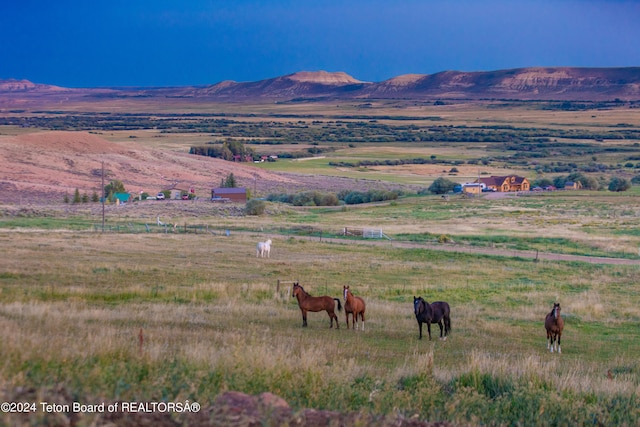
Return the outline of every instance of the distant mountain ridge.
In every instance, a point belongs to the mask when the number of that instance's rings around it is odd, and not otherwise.
[[[640,100],[640,67],[610,68],[549,67],[532,67],[503,70],[469,72],[455,71],[445,71],[433,74],[410,74],[402,75],[380,82],[366,82],[358,80],[343,72],[304,71],[264,80],[248,82],[223,81],[212,85],[146,88],[142,87],[68,89],[41,84],[35,84],[25,80],[0,80],[0,95],[11,98],[62,95],[80,95],[84,97],[109,97],[124,98],[143,97],[207,99],[221,101],[265,100],[284,101],[300,99],[361,99],[396,99],[419,100],[444,99],[493,99],[593,101],[614,100],[635,101]]]

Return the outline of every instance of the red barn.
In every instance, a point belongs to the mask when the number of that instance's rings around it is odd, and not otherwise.
[[[246,188],[213,188],[212,191],[212,200],[222,200],[241,203],[246,203],[247,197]]]

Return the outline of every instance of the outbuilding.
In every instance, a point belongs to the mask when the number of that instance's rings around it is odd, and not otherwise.
[[[213,188],[211,196],[212,200],[226,199],[232,202],[242,203],[246,203],[247,199],[247,195],[246,188]]]
[[[116,204],[123,204],[129,202],[131,199],[131,195],[132,194],[124,192],[126,193],[115,193],[113,194],[113,198]]]

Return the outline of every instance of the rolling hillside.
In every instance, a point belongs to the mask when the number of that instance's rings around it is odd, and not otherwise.
[[[62,202],[65,194],[72,198],[76,189],[90,197],[93,192],[100,193],[103,161],[105,170],[105,184],[112,178],[122,181],[126,189],[135,195],[142,191],[154,196],[159,191],[172,188],[185,189],[193,187],[197,196],[205,199],[211,197],[211,188],[218,187],[224,178],[233,173],[239,186],[248,188],[260,197],[273,192],[291,192],[309,190],[338,191],[343,189],[366,190],[372,188],[386,188],[388,184],[364,180],[353,180],[339,177],[304,175],[272,172],[254,167],[249,163],[237,163],[209,157],[193,155],[184,152],[153,149],[136,144],[110,142],[97,135],[86,132],[55,131],[29,133],[17,136],[0,135],[0,203]]]

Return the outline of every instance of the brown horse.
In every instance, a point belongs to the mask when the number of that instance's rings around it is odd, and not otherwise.
[[[339,299],[326,296],[314,297],[307,293],[302,286],[301,287],[297,281],[293,285],[292,297],[296,297],[302,314],[303,322],[303,327],[307,327],[307,311],[315,312],[324,311],[326,310],[330,318],[330,328],[333,328],[333,320],[335,319],[337,329],[339,329],[338,319],[334,311],[334,299],[338,304],[338,311],[343,310]]]
[[[430,341],[431,339],[431,333],[430,329],[431,323],[437,323],[440,328],[440,339],[446,340],[447,336],[451,331],[450,308],[448,303],[441,301],[434,302],[430,304],[421,297],[414,297],[414,313],[419,326],[419,338],[422,339],[422,323],[426,323]]]
[[[545,326],[547,333],[547,348],[552,354],[554,351],[554,343],[557,339],[555,346],[558,353],[561,353],[561,337],[564,325],[564,321],[561,316],[561,308],[559,303],[554,303],[552,311],[547,314],[545,320]]]
[[[364,300],[361,297],[355,296],[350,292],[349,286],[343,286],[343,292],[345,304],[344,303],[345,313],[346,317],[347,329],[349,329],[349,314],[352,313],[352,328],[357,330],[358,328],[357,324],[359,315],[362,322],[362,329],[364,332],[365,326],[365,309],[366,309]]]

